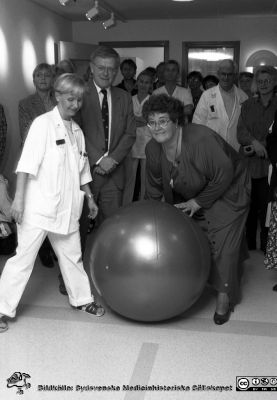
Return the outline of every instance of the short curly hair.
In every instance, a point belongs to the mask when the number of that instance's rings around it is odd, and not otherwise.
[[[181,101],[173,97],[171,97],[165,94],[161,94],[157,95],[153,95],[143,104],[142,115],[147,122],[150,115],[156,113],[167,113],[171,121],[179,125],[183,126],[185,123],[184,105]]]

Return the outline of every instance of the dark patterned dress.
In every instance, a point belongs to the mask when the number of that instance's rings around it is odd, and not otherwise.
[[[276,247],[277,241],[277,202],[273,200],[271,207],[271,212],[270,221],[269,232],[267,241],[266,254],[264,261],[264,266],[265,264],[266,269],[276,269],[277,271],[277,245]]]
[[[204,230],[210,243],[213,265],[210,280],[217,292],[228,293],[232,307],[240,301],[240,288],[241,264],[247,256],[244,228],[249,208],[250,196],[250,176],[246,167],[245,162],[237,152],[215,132],[203,125],[190,124],[183,129],[181,154],[177,159],[177,167],[173,169],[171,164],[167,159],[162,146],[153,139],[146,145],[146,199],[160,200],[164,197],[165,201],[171,204],[175,204],[194,198],[202,209],[205,226]]]
[[[272,166],[272,172],[270,180],[269,201],[271,203],[271,207],[270,222],[267,242],[266,253],[264,261],[265,268],[269,270],[273,269],[277,270],[277,110],[274,117],[274,122],[267,136],[266,140],[268,156]]]

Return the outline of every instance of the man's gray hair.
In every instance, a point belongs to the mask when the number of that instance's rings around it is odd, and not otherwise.
[[[218,68],[218,72],[223,68],[227,66],[231,66],[235,74],[236,73],[238,72],[238,67],[237,65],[233,60],[229,59],[224,59],[219,63]]]
[[[108,46],[100,45],[94,50],[90,57],[91,62],[94,63],[95,59],[98,57],[106,59],[107,58],[112,58],[116,60],[116,66],[119,67],[120,63],[120,57],[118,53],[112,47]]]

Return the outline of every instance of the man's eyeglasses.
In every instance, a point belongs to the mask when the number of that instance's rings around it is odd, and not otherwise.
[[[269,79],[265,79],[263,80],[257,80],[257,84],[260,86],[264,85],[268,85],[273,81]]]
[[[117,72],[117,68],[108,67],[100,65],[98,65],[93,63],[93,65],[97,68],[99,72],[103,73],[107,71],[109,74],[113,74]]]
[[[148,127],[153,130],[157,127],[159,127],[163,129],[165,129],[170,121],[170,119],[161,119],[158,121],[149,121],[147,124]]]

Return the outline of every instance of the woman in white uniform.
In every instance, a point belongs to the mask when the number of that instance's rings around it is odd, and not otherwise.
[[[95,303],[91,291],[88,277],[83,267],[81,252],[79,229],[79,219],[83,205],[84,197],[87,198],[90,218],[95,218],[98,210],[90,190],[89,183],[92,179],[82,131],[72,118],[81,107],[85,84],[81,78],[74,74],[64,74],[57,78],[54,88],[58,105],[51,111],[36,118],[30,128],[17,168],[17,187],[11,211],[14,219],[18,225],[18,245],[15,256],[8,260],[3,270],[0,282],[0,332],[7,330],[8,326],[5,317],[15,317],[16,309],[31,274],[39,248],[47,235],[56,253],[69,298],[70,305],[75,308],[101,317],[104,313],[103,307]]]

